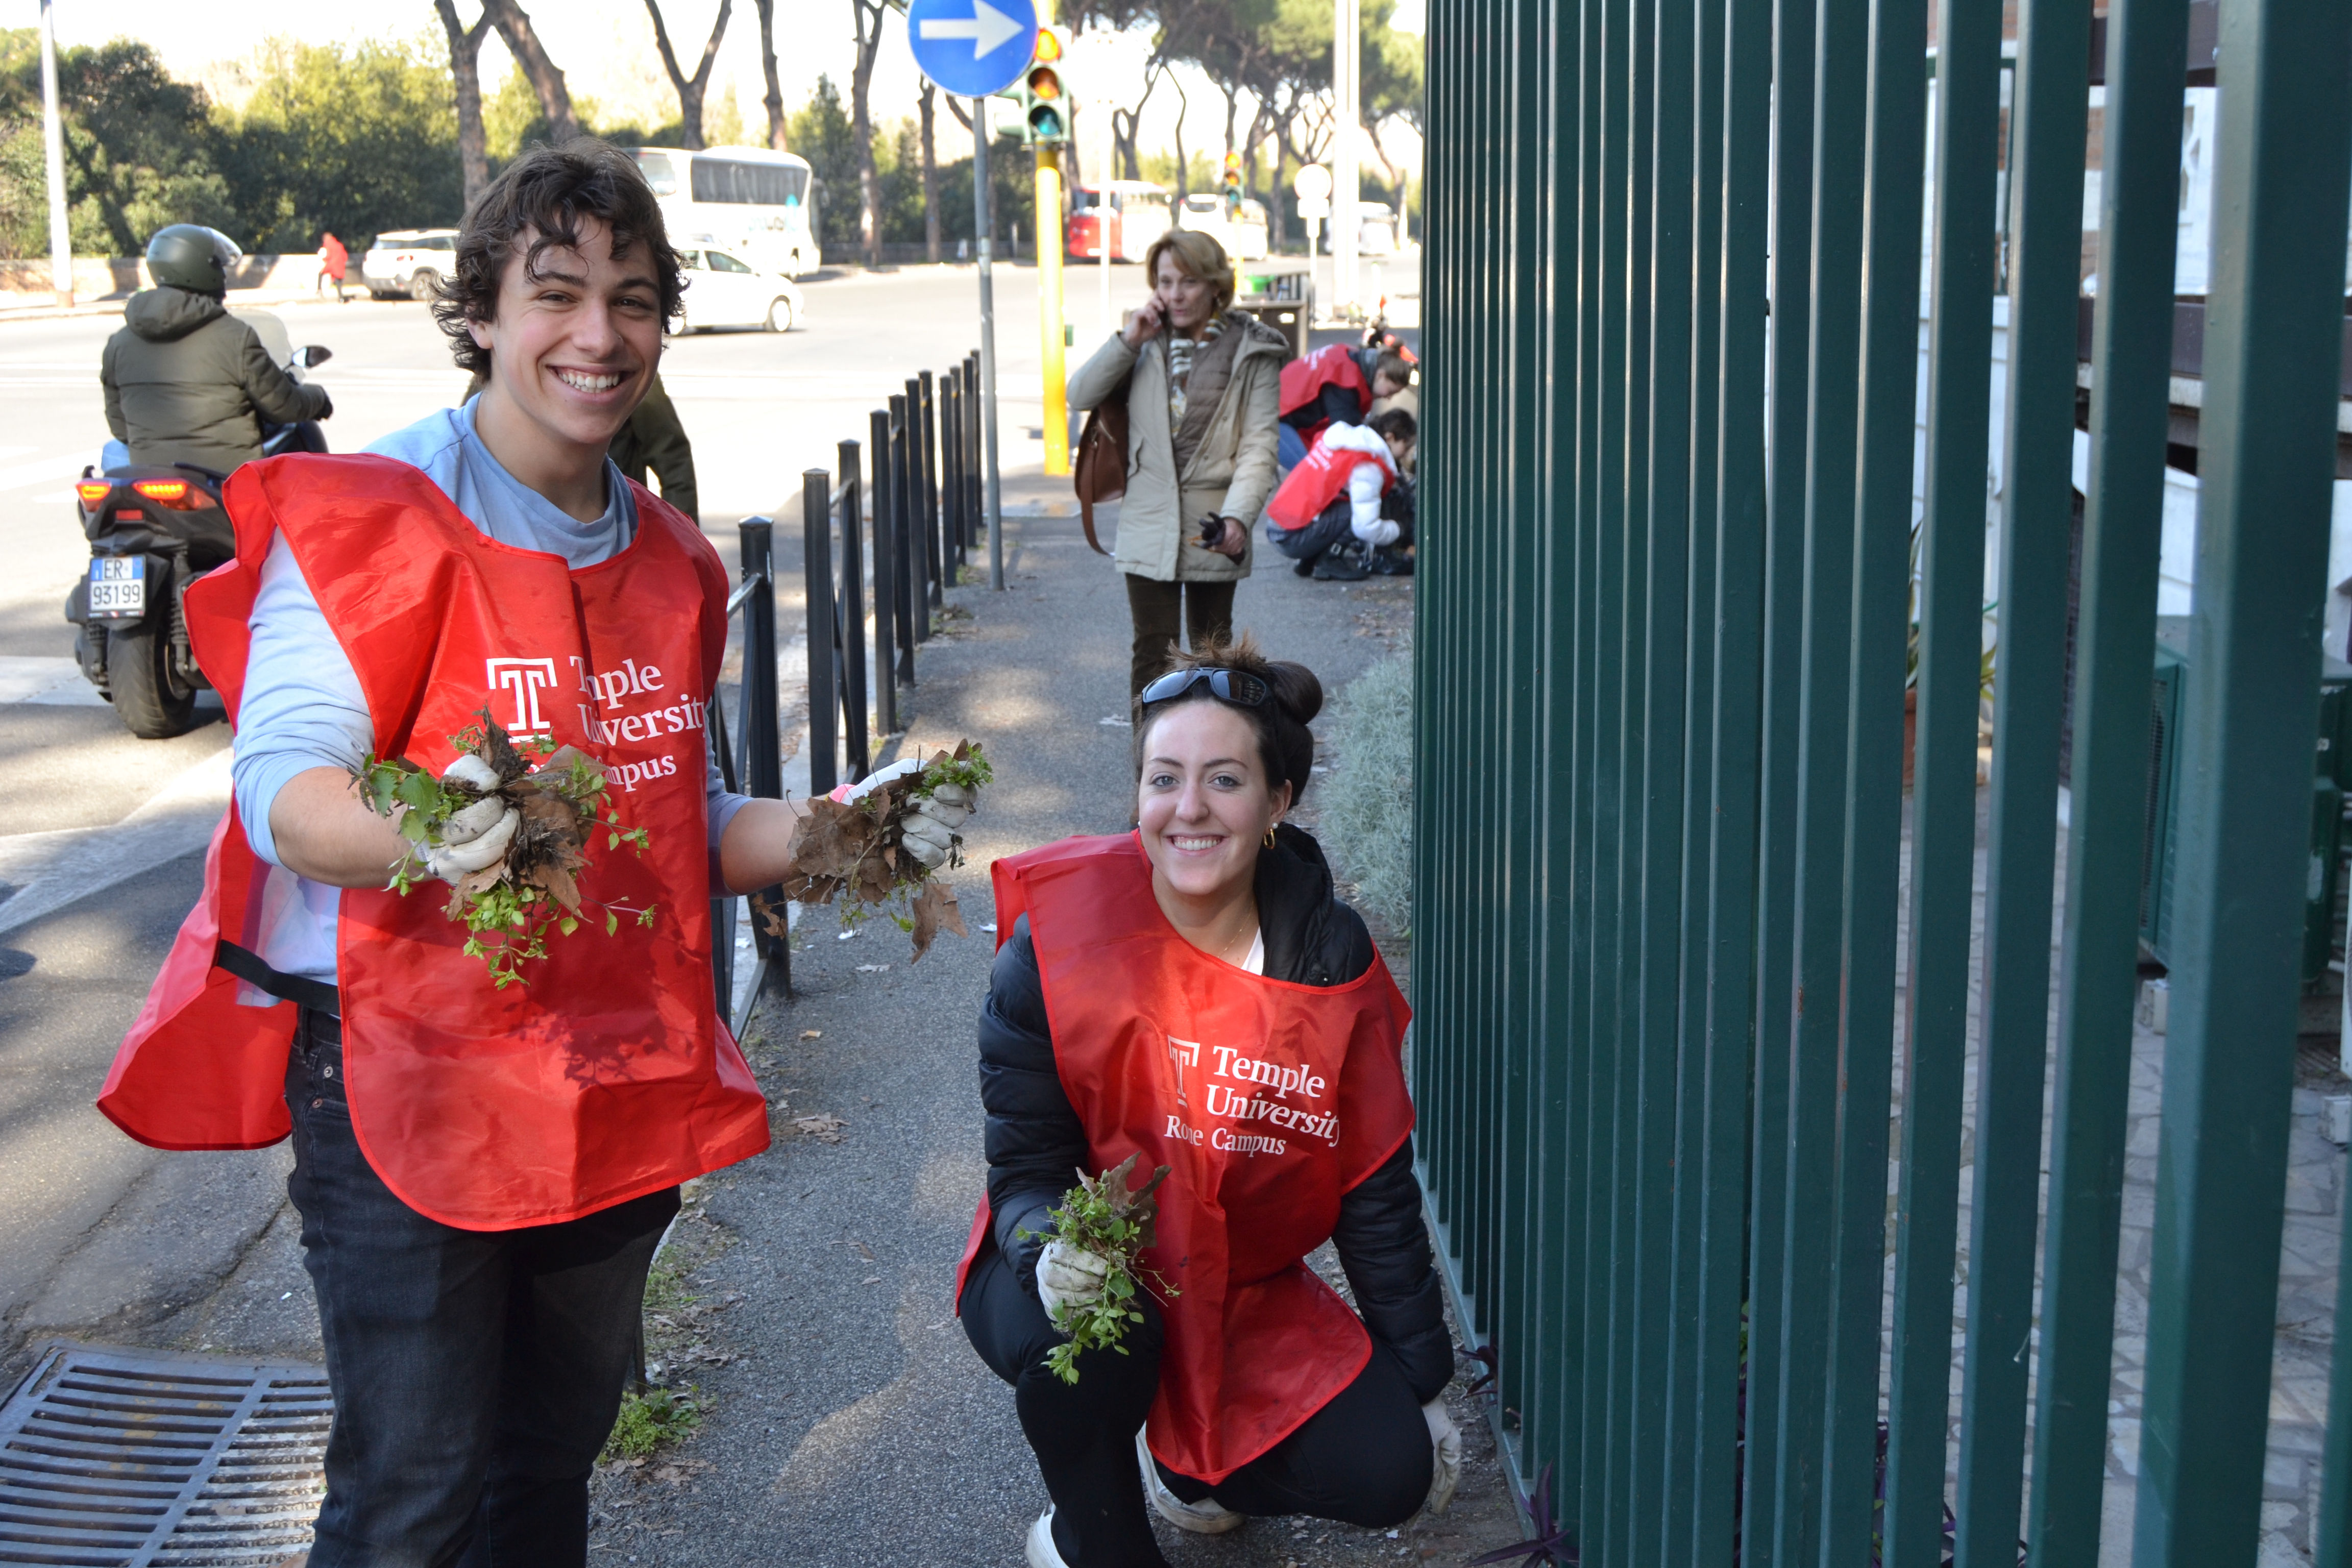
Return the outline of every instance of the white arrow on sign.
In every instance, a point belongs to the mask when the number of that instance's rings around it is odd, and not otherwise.
[[[919,25],[919,35],[925,39],[971,39],[975,61],[992,53],[1024,31],[1018,23],[983,0],[972,0],[973,13],[970,18],[923,18]]]

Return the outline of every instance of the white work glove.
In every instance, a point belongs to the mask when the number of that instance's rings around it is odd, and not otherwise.
[[[972,813],[972,793],[955,784],[938,784],[931,795],[916,801],[901,823],[901,838],[907,849],[925,868],[935,868],[948,858],[958,830]]]
[[[1443,1514],[1459,1484],[1462,1458],[1462,1438],[1441,1396],[1422,1406],[1433,1444],[1433,1478],[1425,1506],[1431,1516]]]
[[[1064,1306],[1087,1306],[1101,1300],[1110,1265],[1104,1258],[1057,1238],[1049,1242],[1040,1256],[1035,1273],[1038,1297],[1051,1321],[1060,1328]]]
[[[864,779],[854,784],[838,786],[827,797],[839,804],[853,804],[889,783],[919,773],[923,764],[919,758],[908,758],[871,773]]]
[[[439,826],[437,844],[420,845],[415,855],[431,875],[451,884],[501,862],[510,847],[520,822],[520,813],[499,795],[487,792],[481,799],[452,815]],[[457,784],[486,792],[496,791],[501,783],[496,771],[478,756],[463,752],[442,775],[444,784]]]

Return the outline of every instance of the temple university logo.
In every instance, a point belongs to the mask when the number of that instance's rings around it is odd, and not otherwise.
[[[493,657],[487,659],[487,683],[492,690],[505,689],[512,694],[513,703],[509,732],[516,737],[549,732],[550,726],[542,715],[539,693],[543,689],[553,689],[556,679],[553,659]]]
[[[1178,1039],[1171,1036],[1168,1037],[1168,1052],[1175,1077],[1177,1099],[1180,1105],[1190,1107],[1186,1090],[1187,1068],[1198,1066],[1201,1049],[1200,1043]]]

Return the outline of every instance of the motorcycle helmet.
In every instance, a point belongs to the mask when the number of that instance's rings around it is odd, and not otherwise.
[[[173,224],[158,230],[149,242],[145,255],[154,282],[218,298],[226,293],[229,266],[242,258],[242,252],[233,240],[213,228],[189,224]]]

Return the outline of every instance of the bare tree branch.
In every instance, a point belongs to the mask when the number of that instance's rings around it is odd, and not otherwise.
[[[702,124],[704,98],[719,45],[730,15],[731,0],[720,0],[715,24],[696,71],[690,79],[682,70],[666,28],[657,0],[646,0],[646,8],[653,21],[660,57],[680,99],[683,146],[691,151],[705,147]]]
[[[488,181],[486,132],[483,121],[478,59],[479,47],[492,22],[488,9],[468,28],[461,25],[454,0],[434,0],[446,33],[456,96],[463,200],[467,208]]]
[[[868,266],[880,265],[880,192],[874,153],[870,99],[871,81],[888,0],[852,0],[855,53],[852,83],[852,117],[861,189],[860,229],[862,248]]]
[[[773,46],[773,0],[754,0],[760,21],[762,66],[766,90],[763,100],[768,120],[768,146],[776,151],[788,151],[788,137],[776,56]]]
[[[485,12],[531,85],[557,145],[582,134],[562,71],[554,66],[517,0],[485,0]]]

